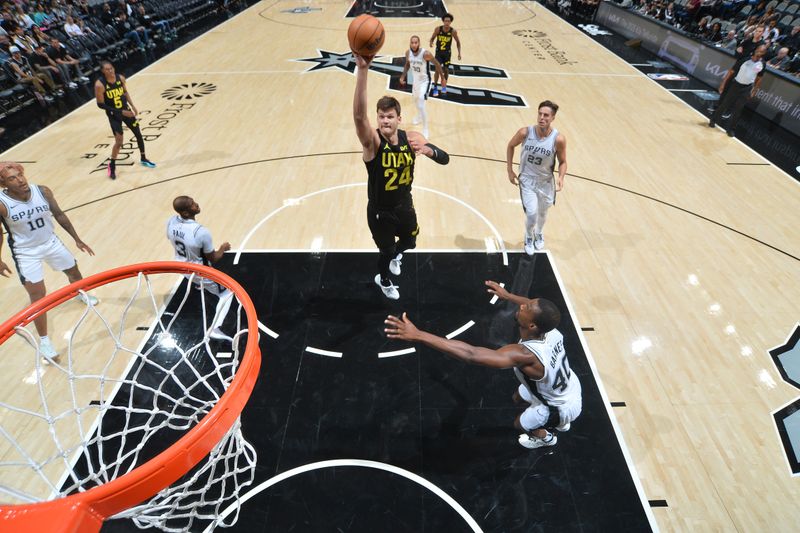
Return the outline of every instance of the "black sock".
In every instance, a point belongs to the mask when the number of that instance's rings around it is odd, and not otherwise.
[[[112,172],[112,174],[115,170],[115,159],[111,158],[109,164],[110,169]]]

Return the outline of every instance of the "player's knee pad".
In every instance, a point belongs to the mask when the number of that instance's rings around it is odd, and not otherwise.
[[[525,431],[531,431],[545,426],[547,423],[550,416],[550,411],[548,407],[540,404],[541,405],[533,405],[523,412],[520,418],[520,424]]]

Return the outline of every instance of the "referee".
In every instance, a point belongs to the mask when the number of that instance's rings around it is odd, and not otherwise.
[[[730,82],[730,87],[723,91],[723,95],[717,108],[711,118],[708,125],[713,128],[721,117],[730,110],[731,114],[727,127],[727,135],[734,138],[736,125],[748,99],[754,97],[763,77],[766,67],[763,57],[766,51],[766,45],[762,45],[756,47],[749,59],[741,63]]]

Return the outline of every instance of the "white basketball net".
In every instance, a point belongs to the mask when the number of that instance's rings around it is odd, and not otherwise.
[[[60,354],[58,362],[48,362],[41,356],[33,324],[16,328],[17,334],[0,346],[0,355],[6,368],[27,368],[30,373],[14,391],[0,400],[0,501],[18,504],[51,500],[87,490],[120,477],[160,453],[198,423],[211,410],[233,380],[241,359],[244,343],[243,310],[235,295],[226,290],[235,303],[235,320],[225,321],[233,342],[209,338],[220,314],[218,298],[193,286],[194,278],[174,295],[168,310],[174,309],[173,316],[160,312],[151,278],[163,276],[139,273],[138,277],[102,286],[92,291],[103,299],[99,304],[66,302],[48,312],[50,337]],[[238,519],[238,511],[222,522],[217,518],[230,504],[238,504],[238,494],[253,481],[257,454],[241,433],[241,422],[239,418],[210,454],[185,476],[144,503],[113,517],[133,519],[140,528],[156,527],[168,532],[231,525]],[[63,322],[60,308],[79,316],[68,335],[56,336],[53,322]],[[121,284],[133,289],[132,295],[121,302],[118,296]],[[144,315],[153,325],[142,340]],[[165,274],[170,282],[180,274]]]

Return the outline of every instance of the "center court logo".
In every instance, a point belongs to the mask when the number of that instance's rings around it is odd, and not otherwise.
[[[446,96],[438,97],[434,99],[444,102],[470,106],[523,107],[527,107],[524,98],[518,95],[503,92],[490,89],[456,86],[448,83]],[[338,69],[354,74],[356,66],[352,52],[340,53],[318,50],[319,56],[293,60],[300,62],[317,63],[304,72],[313,72],[326,69]],[[403,71],[404,57],[394,58],[389,62],[373,60],[370,65],[370,70],[388,76],[389,80],[388,89],[410,93],[412,88],[410,82],[403,86],[399,85],[399,78]],[[478,65],[450,65],[451,77],[508,79],[509,75],[502,69]]]
[[[192,82],[170,87],[161,93],[162,98],[169,100],[190,100],[197,99],[212,93],[217,89],[215,84],[204,82]]]

